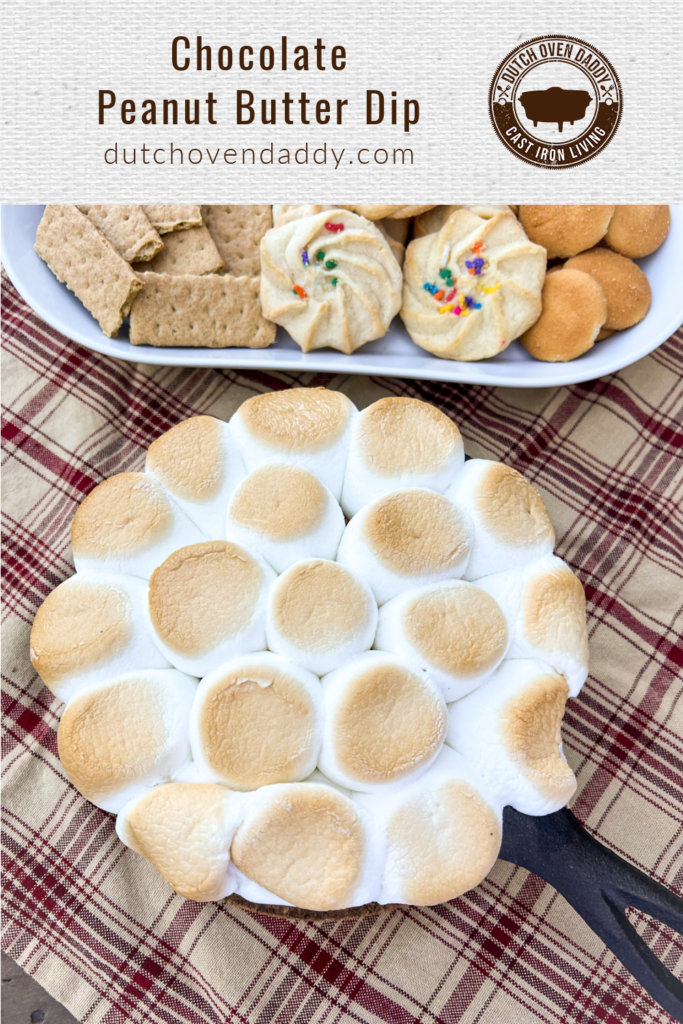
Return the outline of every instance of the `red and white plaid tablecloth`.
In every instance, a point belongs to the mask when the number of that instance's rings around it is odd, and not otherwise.
[[[48,593],[73,572],[68,531],[76,506],[91,489],[113,472],[142,469],[146,447],[157,435],[191,414],[208,413],[227,419],[244,399],[270,389],[319,385],[341,389],[361,407],[384,395],[411,395],[434,403],[459,423],[470,455],[496,457],[526,474],[544,495],[557,531],[558,551],[585,583],[589,611],[591,674],[582,694],[568,706],[563,729],[566,752],[579,780],[573,812],[602,842],[679,893],[683,892],[683,731],[681,609],[683,590],[683,336],[680,332],[651,356],[613,376],[565,389],[516,390],[375,378],[147,367],[116,361],[78,347],[41,322],[4,280],[3,520],[5,575],[3,671],[5,907],[3,949],[83,1021],[111,1024],[122,1021],[280,1024],[349,1021],[401,1024],[519,1024],[523,1022],[661,1022],[670,1021],[552,888],[524,870],[499,861],[485,883],[458,900],[435,908],[407,908],[356,921],[308,924],[252,915],[225,905],[193,903],[175,895],[147,863],[119,844],[112,817],[87,803],[66,781],[57,755],[56,732],[61,705],[41,683],[29,661],[29,632],[35,611]],[[683,968],[682,938],[639,914],[631,918],[665,963],[680,976]]]

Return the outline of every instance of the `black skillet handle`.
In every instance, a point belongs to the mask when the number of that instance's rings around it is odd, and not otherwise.
[[[683,900],[612,852],[588,833],[567,808],[546,816],[532,817],[507,807],[504,812],[503,842],[500,854],[501,858],[530,870],[554,886],[574,908],[643,987],[676,1021],[683,1022],[683,984],[659,960],[632,926],[625,914],[626,907],[634,907],[683,934]]]

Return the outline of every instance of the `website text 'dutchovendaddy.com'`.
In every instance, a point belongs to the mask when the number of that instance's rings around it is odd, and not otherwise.
[[[222,167],[229,166],[274,166],[293,165],[325,166],[337,170],[343,164],[402,166],[411,166],[415,163],[413,148],[392,146],[352,148],[304,142],[300,145],[280,146],[271,143],[264,146],[218,147],[177,146],[173,143],[151,146],[144,144],[133,146],[115,142],[103,150],[105,164],[115,166],[174,166],[198,165]]]

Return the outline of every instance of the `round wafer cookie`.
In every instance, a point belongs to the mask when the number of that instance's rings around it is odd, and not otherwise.
[[[605,236],[605,242],[610,248],[624,256],[636,259],[649,255],[662,245],[669,231],[671,220],[669,205],[617,205]]]
[[[520,205],[519,210],[519,219],[529,238],[546,249],[548,258],[572,256],[596,245],[606,234],[616,206],[610,205],[544,205],[530,206]]]
[[[522,343],[528,352],[537,359],[552,362],[563,362],[576,359],[592,348],[607,318],[608,310],[605,294],[599,283],[587,273],[567,266],[547,276],[542,291],[543,308],[540,317],[521,337]]]
[[[605,296],[607,307],[604,325],[608,330],[620,330],[633,326],[644,318],[650,308],[652,297],[651,289],[648,279],[638,265],[631,260],[606,248],[596,248],[580,254],[567,261],[564,268],[583,272],[591,276],[600,286]]]

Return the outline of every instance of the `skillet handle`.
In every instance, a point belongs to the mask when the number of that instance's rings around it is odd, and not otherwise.
[[[625,909],[632,906],[683,934],[683,900],[611,851],[587,832],[568,809],[540,817],[527,816],[507,806],[504,812],[503,841],[499,857],[532,871],[557,889],[650,995],[678,1022],[683,1022],[683,985],[653,953],[626,917]]]

